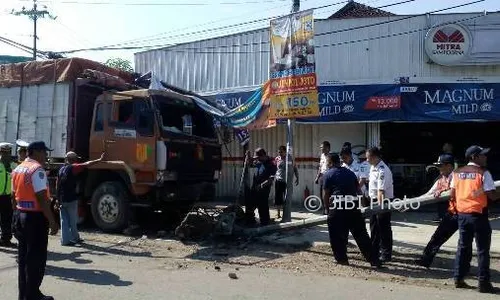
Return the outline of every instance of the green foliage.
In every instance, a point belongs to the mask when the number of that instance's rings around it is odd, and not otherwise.
[[[106,66],[121,70],[127,72],[132,73],[134,72],[131,62],[127,60],[119,58],[111,58],[113,59],[108,59],[105,63]]]

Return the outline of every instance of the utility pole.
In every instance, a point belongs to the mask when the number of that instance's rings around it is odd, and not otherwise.
[[[293,139],[295,124],[295,119],[287,119],[287,143],[286,166],[286,182],[287,186],[283,210],[283,215],[282,222],[291,222],[291,211],[292,205],[291,205],[293,193],[293,180],[294,176],[293,159]],[[297,13],[300,9],[300,0],[292,0],[292,7],[291,14]],[[291,32],[290,38],[292,38],[293,32]],[[292,18],[292,16],[289,17]]]
[[[12,10],[11,14],[18,16],[28,16],[33,22],[33,28],[34,32],[33,37],[33,60],[36,60],[37,54],[37,38],[38,40],[37,31],[37,23],[38,19],[43,18],[47,16],[53,20],[55,20],[57,17],[52,16],[45,8],[47,6],[43,6],[44,10],[38,10],[37,4],[37,0],[33,0],[33,7],[31,10],[27,10],[24,6],[21,11],[18,11]]]

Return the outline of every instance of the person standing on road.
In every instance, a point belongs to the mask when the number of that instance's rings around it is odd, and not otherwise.
[[[486,156],[490,149],[474,145],[468,148],[465,153],[465,157],[469,162],[466,166],[459,168],[453,172],[453,176],[451,182],[451,201],[456,201],[456,208],[458,215],[459,239],[455,262],[455,271],[454,276],[456,288],[469,288],[464,279],[470,268],[470,264],[472,257],[472,243],[475,236],[476,241],[478,260],[478,291],[481,293],[495,293],[496,291],[492,285],[490,279],[490,255],[491,237],[492,231],[488,217],[488,200],[494,200],[495,185],[490,172],[486,170],[487,160]]]
[[[277,209],[277,218],[281,218],[280,211],[284,203],[287,188],[286,177],[286,146],[280,146],[278,151],[278,155],[275,159],[275,163],[277,170],[275,176],[275,205]],[[297,186],[299,183],[299,179],[298,170],[296,166],[293,162],[293,157],[289,154],[288,156],[290,161],[292,161],[293,168],[295,177],[295,185]]]
[[[11,154],[12,148],[12,144],[8,143],[0,143],[0,225],[1,233],[0,246],[13,248],[17,245],[11,242],[12,236],[12,223],[13,211],[11,197],[11,173],[18,165],[14,162],[13,162]]]
[[[458,219],[455,201],[448,201],[448,210],[446,215],[442,219],[439,225],[425,248],[421,257],[416,262],[418,265],[429,268],[432,263],[434,258],[442,245],[458,230]],[[453,172],[455,161],[453,156],[449,154],[443,154],[439,156],[438,161],[434,165],[438,166],[440,171],[440,176],[439,178],[425,195],[432,195],[437,198],[444,192],[449,190]]]
[[[17,152],[18,157],[18,162],[21,163],[26,159],[27,155],[27,147],[30,144],[22,140],[17,140],[16,143],[17,147],[18,145]]]
[[[57,197],[60,207],[61,245],[66,246],[72,246],[83,242],[77,230],[78,216],[78,198],[76,193],[77,185],[77,176],[86,168],[98,163],[104,159],[104,152],[99,159],[79,164],[77,161],[81,159],[75,152],[70,151],[65,155],[66,164],[58,171],[57,186]]]
[[[327,156],[330,152],[331,148],[330,147],[330,143],[327,141],[323,141],[321,145],[320,146],[321,153],[320,157],[320,161],[318,169],[318,172],[315,179],[315,183],[320,185],[320,197],[323,198],[323,188],[322,177],[324,173],[328,170],[327,161]]]
[[[324,175],[324,195],[323,202],[328,214],[327,221],[331,247],[337,264],[348,265],[347,248],[349,231],[352,234],[360,250],[367,261],[373,266],[380,267],[379,255],[373,251],[368,233],[366,227],[364,218],[360,210],[358,198],[359,188],[359,181],[355,174],[351,170],[340,166],[340,160],[339,155],[329,154],[327,160],[330,169]],[[333,195],[334,204],[330,210],[330,199]]]
[[[347,148],[343,148],[340,153],[341,158],[343,163],[342,162],[342,166],[350,170],[357,176],[360,190],[363,197],[366,193],[366,184],[368,181],[369,173],[369,169],[364,166],[366,165],[362,165],[357,161],[355,160],[351,149]]]
[[[446,202],[441,202],[437,204],[437,211],[438,215],[436,219],[433,221],[437,222],[441,222],[446,216],[447,218],[448,206]],[[451,143],[447,142],[443,145],[442,150],[442,154],[445,154],[453,156],[453,146]],[[456,163],[454,161],[454,168],[458,167]],[[438,178],[441,178],[441,175],[439,175]]]
[[[261,226],[269,225],[270,221],[269,202],[269,196],[276,171],[276,167],[273,161],[273,159],[268,156],[265,150],[261,148],[257,148],[252,159],[250,151],[247,152],[246,160],[253,159],[253,164],[257,170],[254,176],[251,191],[251,197],[247,201],[245,210],[247,222],[251,225],[255,225],[255,219],[254,212],[257,207]]]
[[[53,300],[53,297],[43,295],[40,290],[45,271],[47,256],[48,232],[50,227],[50,235],[56,235],[59,228],[50,207],[50,203],[47,178],[44,167],[47,157],[47,151],[52,151],[41,141],[29,143],[27,148],[28,156],[12,173],[12,196],[16,203],[16,209],[13,226],[15,230],[15,235],[19,242],[18,249],[18,270],[19,300]]]
[[[367,161],[370,163],[371,167],[369,175],[369,196],[371,200],[371,203],[375,202],[381,205],[386,205],[394,198],[393,189],[393,179],[391,171],[381,158],[381,153],[378,147],[372,147],[366,151]],[[372,246],[377,254],[380,254],[380,260],[383,262],[388,262],[392,260],[393,235],[391,225],[391,213],[389,212],[373,215],[370,220]]]

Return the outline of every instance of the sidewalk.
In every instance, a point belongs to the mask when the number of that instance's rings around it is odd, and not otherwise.
[[[408,213],[393,213],[392,218],[392,226],[395,251],[399,248],[404,248],[423,249],[439,224],[431,221],[435,218],[435,213],[424,213],[410,212]],[[307,244],[312,246],[329,245],[328,229],[326,224],[309,228],[280,232],[261,237],[264,241],[277,244],[295,246]],[[500,216],[496,215],[491,215],[490,220],[493,231],[492,238],[491,252],[500,253]],[[450,239],[441,249],[445,251],[455,252],[458,241],[458,231]],[[320,216],[317,214],[302,212],[294,212],[291,217],[295,220],[297,220]],[[271,217],[276,216],[276,211],[271,210]],[[351,243],[355,243],[351,235],[349,239]],[[367,219],[367,228],[369,232],[369,222]]]

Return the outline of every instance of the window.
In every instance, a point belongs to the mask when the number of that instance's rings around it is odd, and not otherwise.
[[[94,131],[99,132],[104,130],[103,114],[104,116],[103,111],[104,107],[102,103],[99,103],[97,106],[95,113],[94,127]]]
[[[170,103],[161,101],[158,105],[161,114],[164,130],[176,133],[191,135],[207,138],[215,138],[217,137],[215,132],[212,117],[197,107],[189,106],[174,105]]]
[[[135,126],[135,119],[134,115],[133,102],[128,102],[123,101],[118,104],[118,122],[124,124],[131,126]]]

